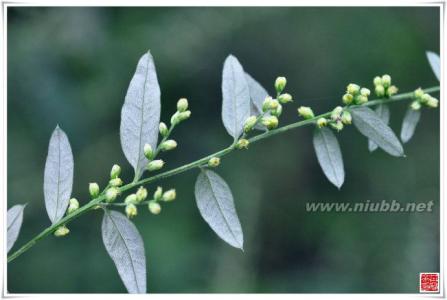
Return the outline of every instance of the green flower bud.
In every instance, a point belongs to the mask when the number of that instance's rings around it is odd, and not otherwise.
[[[169,202],[175,200],[176,196],[176,191],[175,189],[171,189],[163,193],[162,200],[166,202]]]
[[[347,105],[351,104],[353,100],[353,95],[346,93],[348,94],[344,94],[342,98],[343,103]]]
[[[251,116],[249,117],[248,117],[244,124],[244,132],[247,133],[253,129],[257,122],[257,117],[255,116]]]
[[[129,219],[134,217],[136,216],[138,212],[137,207],[133,204],[128,204],[125,209],[125,212],[127,216]]]
[[[392,85],[388,87],[387,92],[387,96],[391,97],[392,96],[396,94],[397,94],[398,90],[398,88],[394,85]]]
[[[54,235],[57,237],[62,237],[67,235],[68,233],[69,235],[70,230],[64,225],[63,225],[59,227],[55,230]]]
[[[159,126],[159,130],[160,134],[164,137],[168,134],[169,131],[165,123],[164,122],[160,122]]]
[[[171,124],[174,125],[175,125],[189,118],[191,114],[191,111],[188,110],[186,111],[181,112],[177,111],[171,118]]]
[[[291,95],[287,93],[286,93],[279,95],[278,99],[280,103],[285,104],[293,101]]]
[[[384,75],[383,75],[381,79],[382,79],[382,85],[386,88],[390,86],[391,84],[391,76],[386,74]]]
[[[427,104],[430,100],[432,97],[428,94],[424,93],[426,94],[423,94],[420,100],[421,103],[423,104]]]
[[[326,118],[320,118],[317,120],[317,124],[318,128],[321,128],[327,126],[327,122],[328,123]]]
[[[354,95],[353,96],[358,94],[360,90],[360,86],[356,84],[350,83],[347,87],[347,93],[352,94],[350,95]]]
[[[278,77],[276,78],[274,86],[275,86],[275,90],[279,93],[281,93],[284,89],[286,85],[287,81],[285,77]]]
[[[382,82],[382,78],[380,76],[376,76],[373,81],[374,85],[377,86],[384,84]]]
[[[266,112],[271,109],[271,102],[273,101],[272,97],[268,96],[267,96],[264,101],[263,104],[262,108],[263,112]]]
[[[355,99],[356,103],[356,104],[360,105],[365,103],[368,102],[368,98],[366,96],[362,95],[357,95]]]
[[[150,171],[155,171],[161,169],[164,165],[164,161],[160,159],[159,160],[155,160],[151,161],[147,164],[147,169]]]
[[[138,203],[145,200],[147,197],[148,193],[147,189],[142,186],[140,187],[139,188],[136,193],[136,200]]]
[[[212,157],[208,162],[208,166],[211,167],[215,167],[219,166],[220,162],[220,158],[218,157]]]
[[[131,194],[126,197],[124,202],[126,203],[124,204],[136,204],[138,203],[137,199],[137,195],[135,194]]]
[[[145,157],[150,160],[151,159],[153,158],[154,153],[151,145],[149,144],[145,144],[143,149]]]
[[[110,174],[110,178],[113,179],[119,177],[120,173],[121,173],[121,169],[119,165],[115,164],[114,164],[111,170]]]
[[[439,104],[439,100],[433,97],[430,97],[430,98],[427,103],[427,106],[431,108],[437,108]]]
[[[336,121],[340,119],[341,117],[342,111],[343,113],[343,108],[340,106],[336,106],[338,107],[335,107],[331,113],[331,119],[334,121]]]
[[[335,121],[337,122],[332,122],[330,123],[331,127],[338,131],[341,131],[342,130],[344,126],[342,122],[343,121]]]
[[[110,186],[114,187],[118,187],[122,185],[123,183],[123,181],[119,178],[113,178],[115,179],[111,179],[109,182]]]
[[[383,97],[385,94],[385,89],[383,85],[377,85],[375,88],[375,92],[378,97]]]
[[[410,109],[416,110],[420,110],[421,106],[421,105],[419,101],[413,101],[410,106],[412,108]]]
[[[266,116],[261,119],[261,123],[269,129],[273,129],[277,127],[279,122],[277,117],[275,116]]]
[[[149,201],[148,206],[149,211],[153,214],[156,215],[157,215],[161,212],[161,208],[160,204],[155,201]]]
[[[314,118],[314,114],[311,108],[309,107],[302,106],[298,108],[298,114],[301,116],[305,119],[309,119]]]
[[[343,124],[348,125],[352,123],[352,117],[349,111],[343,111],[342,115],[341,116],[341,120]]]
[[[361,95],[366,97],[370,96],[370,90],[367,88],[361,88],[360,93]]]
[[[160,145],[160,149],[163,151],[167,151],[175,149],[177,146],[177,142],[174,140],[166,140]]]
[[[67,210],[68,214],[72,213],[73,212],[79,208],[79,203],[77,199],[73,198],[72,197],[69,201],[69,205]]]
[[[158,186],[160,187],[157,187],[156,191],[155,191],[153,196],[156,201],[157,201],[161,200],[162,196],[163,189],[161,188],[163,187]]]
[[[419,88],[415,90],[414,93],[414,97],[417,98],[422,98],[423,94],[424,96],[424,91],[420,88]]]
[[[110,187],[112,188],[107,189],[105,193],[105,196],[106,202],[110,203],[114,201],[120,193],[120,191],[119,189],[115,187]]]
[[[279,104],[278,100],[274,99],[273,98],[270,102],[270,110],[274,110],[278,108],[277,107],[279,106]]]
[[[241,139],[237,141],[236,148],[238,149],[248,149],[249,141],[246,139]]]
[[[273,116],[279,117],[281,115],[282,111],[282,105],[280,104],[278,104],[277,108],[271,111],[270,114]]]
[[[96,183],[90,183],[89,186],[89,191],[90,195],[92,198],[96,198],[99,194],[100,189],[98,184]]]
[[[179,112],[183,112],[187,110],[188,108],[188,102],[186,98],[182,98],[178,100],[177,105],[177,109]]]

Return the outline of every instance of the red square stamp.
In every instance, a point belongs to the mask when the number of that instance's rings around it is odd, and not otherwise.
[[[419,284],[420,289],[420,293],[439,293],[439,273],[420,273],[420,286]]]

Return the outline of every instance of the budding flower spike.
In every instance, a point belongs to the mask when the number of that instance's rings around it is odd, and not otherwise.
[[[96,183],[90,183],[89,186],[89,192],[91,197],[94,198],[98,197],[100,190],[99,185]]]

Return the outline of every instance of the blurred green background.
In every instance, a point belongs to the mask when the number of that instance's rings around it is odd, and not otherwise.
[[[287,91],[297,100],[286,108],[280,122],[286,124],[297,120],[296,107],[305,104],[321,114],[338,104],[347,84],[353,82],[372,88],[373,76],[389,73],[402,92],[438,85],[425,57],[425,50],[439,51],[439,8],[418,7],[408,8],[112,8],[36,8],[8,8],[8,207],[18,203],[27,203],[22,231],[12,251],[49,225],[43,198],[43,173],[49,138],[57,123],[69,136],[75,160],[73,195],[84,205],[88,200],[88,182],[96,181],[105,186],[112,163],[122,164],[125,180],[131,180],[133,173],[121,150],[119,136],[120,111],[128,85],[140,56],[150,48],[155,59],[162,95],[162,120],[168,121],[178,98],[188,97],[193,117],[175,130],[174,137],[179,143],[178,150],[163,155],[168,170],[228,146],[231,141],[221,122],[221,72],[224,59],[231,53],[238,57],[245,69],[271,92],[275,76],[283,75],[288,77]],[[157,183],[166,188],[176,187],[179,199],[164,206],[161,215],[153,216],[142,208],[135,222],[145,241],[149,292],[418,292],[419,272],[439,272],[439,163],[439,111],[425,109],[414,137],[405,147],[407,158],[393,158],[380,150],[369,154],[366,139],[350,126],[339,134],[347,174],[345,184],[340,192],[326,180],[316,160],[311,141],[312,128],[302,128],[252,145],[248,151],[239,151],[224,158],[218,171],[231,186],[245,236],[244,252],[230,247],[217,237],[199,215],[192,192],[197,170]],[[102,243],[100,229],[102,214],[98,209],[69,224],[71,234],[65,238],[48,237],[8,266],[8,290],[13,293],[90,292],[126,292]],[[380,201],[384,199],[405,202],[436,202],[432,213],[380,213],[360,214],[338,213],[305,213],[305,202],[345,202]],[[391,127],[399,134],[406,103],[392,105]]]

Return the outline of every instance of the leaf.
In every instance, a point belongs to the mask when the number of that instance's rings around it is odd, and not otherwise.
[[[390,117],[390,111],[388,106],[384,104],[381,104],[376,107],[375,112],[382,120],[384,123],[388,125]],[[368,140],[368,147],[370,152],[371,152],[375,151],[378,147],[377,144],[370,140]]]
[[[319,129],[317,128],[314,133],[313,142],[314,147],[316,155],[319,163],[324,173],[330,182],[340,189],[344,182],[345,175],[342,155],[339,144],[334,134],[331,130],[327,128],[323,128]]]
[[[146,263],[144,245],[143,241],[135,225],[121,213],[114,211],[104,210],[104,215],[102,223],[102,236],[105,247],[114,262],[120,276],[129,293],[146,293]]]
[[[247,73],[245,73],[246,79],[249,87],[250,99],[251,100],[250,105],[250,116],[259,116],[262,112],[262,106],[265,99],[268,95],[268,92],[252,77]],[[265,126],[259,123],[253,128],[260,130],[268,130]],[[264,115],[268,116],[271,114],[268,112]]]
[[[8,253],[13,246],[17,239],[20,232],[21,227],[23,219],[23,211],[26,205],[15,205],[7,211],[7,251]]]
[[[202,170],[197,179],[195,186],[195,194],[197,205],[201,214],[204,219],[220,238],[232,246],[238,248],[243,249],[243,235],[241,226],[236,212],[232,194],[230,189],[224,180],[214,172],[209,170]]]
[[[73,182],[73,157],[72,152],[68,138],[62,129],[58,125],[53,132],[50,140],[48,153],[45,166],[44,179],[44,192],[46,209],[50,219],[53,224],[60,220],[63,216],[67,208],[72,190]]]
[[[407,143],[412,137],[413,135],[420,118],[421,113],[420,110],[414,110],[410,107],[409,107],[404,117],[400,136],[403,143]]]
[[[244,71],[238,60],[230,54],[225,61],[223,70],[222,81],[222,92],[223,96],[222,113],[222,120],[227,131],[235,140],[242,134],[244,122],[250,115],[250,98],[249,89]]]
[[[426,55],[432,69],[432,70],[439,82],[440,80],[440,59],[439,55],[435,53],[430,51],[426,51]]]
[[[160,119],[160,112],[161,108],[160,99],[160,89],[157,78],[156,71],[152,56],[149,51],[140,58],[137,66],[136,71],[130,83],[121,112],[120,138],[123,151],[127,159],[134,169],[136,179],[140,178],[148,161],[144,155],[143,147],[146,143],[151,145],[153,149],[156,149],[158,137],[158,127]]]
[[[376,113],[367,107],[358,107],[351,110],[352,115],[354,124],[359,131],[365,136],[370,139],[386,152],[393,156],[404,156],[404,152],[401,144],[394,133],[380,118]]]

